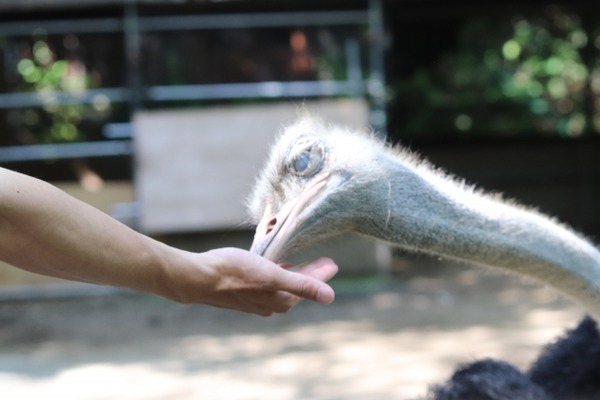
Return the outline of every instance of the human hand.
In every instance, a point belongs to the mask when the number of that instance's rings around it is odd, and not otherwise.
[[[335,294],[332,288],[324,283],[331,279],[338,271],[337,265],[329,258],[320,258],[308,263],[286,269],[260,256],[239,248],[221,248],[198,254],[189,253],[192,260],[193,270],[171,270],[169,274],[171,285],[169,298],[185,303],[200,303],[268,316],[274,313],[284,313],[288,311],[304,298],[324,304],[330,304],[334,299]]]
[[[157,294],[175,301],[207,304],[270,316],[273,312],[286,312],[305,297],[325,304],[333,302],[334,292],[325,282],[336,274],[337,266],[330,259],[320,259],[288,271],[262,257],[241,249],[225,248],[197,254],[172,247],[135,231],[93,207],[68,195],[50,184],[0,167],[0,260],[35,273],[77,281],[121,287]]]

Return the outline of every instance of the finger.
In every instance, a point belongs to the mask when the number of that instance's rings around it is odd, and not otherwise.
[[[303,299],[290,293],[285,291],[279,291],[274,293],[272,298],[268,304],[263,304],[263,307],[269,307],[270,310],[275,313],[287,313]]]
[[[300,264],[296,265],[290,264],[280,264],[281,267],[289,271],[298,272],[302,271],[307,272],[321,267],[327,264],[335,264],[332,259],[325,257],[321,257],[314,260]]]
[[[254,276],[255,280],[254,290],[285,291],[302,298],[309,299],[324,304],[330,304],[333,300],[335,296],[333,289],[319,278],[326,278],[334,275],[337,271],[337,267],[331,259],[325,258],[318,259],[301,267],[303,273],[292,272],[280,267],[268,260],[256,254],[228,249],[233,256],[239,257],[240,264],[253,265],[256,271],[267,271],[269,272]],[[317,272],[317,277],[310,276],[310,272],[319,270],[330,271],[322,274]],[[252,264],[248,264],[251,259]]]
[[[279,279],[280,289],[290,293],[301,298],[308,299],[323,304],[328,304],[332,303],[335,297],[335,293],[331,287],[320,280],[311,276],[289,271],[281,270],[281,274],[285,274]]]
[[[331,259],[327,258],[320,258],[318,259],[306,264],[300,265],[295,271],[300,273],[306,275],[316,278],[323,282],[326,282],[333,278],[337,273],[339,269],[337,265]]]
[[[235,310],[267,317],[275,313],[286,313],[299,303],[301,299],[296,296],[284,291],[274,292],[248,290],[232,295],[225,295],[214,298],[205,303],[213,306]]]
[[[272,315],[274,311],[272,307],[261,304],[255,304],[252,302],[241,300],[233,300],[229,298],[213,300],[205,302],[205,304],[220,308],[229,309],[262,316],[267,317]]]
[[[291,272],[295,275],[295,287],[287,290],[291,293],[303,298],[309,299],[324,304],[330,304],[335,299],[335,293],[331,287],[323,283],[331,279],[338,271],[338,266],[329,258],[323,257],[293,268]],[[310,279],[298,279],[303,275]],[[316,283],[312,278],[319,280]]]
[[[274,313],[283,314],[288,312],[302,300],[301,298],[285,291],[271,292],[260,292],[250,291],[243,296],[241,296],[246,307],[256,314],[268,316]]]

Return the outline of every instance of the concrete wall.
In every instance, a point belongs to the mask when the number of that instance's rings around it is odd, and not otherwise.
[[[293,121],[298,111],[298,103],[279,103],[275,104],[209,108],[205,109],[152,111],[139,112],[134,118],[136,166],[136,194],[141,206],[140,228],[147,233],[169,233],[220,230],[238,228],[246,222],[245,198],[249,194],[256,176],[262,166],[274,137],[284,125]],[[333,100],[306,102],[305,106],[327,119],[353,127],[364,128],[368,123],[368,108],[365,100]]]

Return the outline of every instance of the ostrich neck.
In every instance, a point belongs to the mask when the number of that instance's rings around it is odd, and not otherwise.
[[[549,218],[533,211],[473,192],[427,169],[403,165],[398,165],[387,174],[387,180],[381,180],[379,184],[387,186],[377,190],[388,194],[385,204],[381,204],[377,236],[405,248],[465,261],[504,269],[534,278],[556,288],[575,299],[600,319],[600,252],[586,240],[572,231]],[[407,174],[407,167],[412,171]]]

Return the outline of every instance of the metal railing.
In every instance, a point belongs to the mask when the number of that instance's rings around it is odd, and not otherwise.
[[[91,104],[99,100],[112,103],[129,103],[132,112],[145,102],[196,101],[251,98],[264,99],[299,97],[347,96],[369,96],[373,105],[372,123],[379,132],[385,132],[385,113],[382,113],[384,79],[383,68],[383,22],[381,0],[370,0],[368,10],[354,10],[299,12],[284,12],[208,15],[193,15],[150,17],[138,15],[137,7],[134,2],[126,3],[123,18],[100,18],[96,19],[11,22],[0,23],[0,36],[24,36],[40,30],[48,34],[87,33],[109,33],[122,32],[125,36],[125,49],[129,79],[127,87],[99,88],[76,92],[58,91],[46,93],[25,92],[11,93],[0,93],[0,109],[42,107],[46,105]],[[369,52],[370,76],[365,80],[361,65],[360,47],[356,38],[348,39],[344,47],[346,63],[346,80],[273,82],[156,86],[142,86],[137,61],[141,50],[139,36],[141,32],[245,28],[267,28],[297,26],[337,26],[367,25],[372,40]],[[124,129],[118,139],[99,142],[0,147],[0,161],[9,162],[39,160],[53,158],[99,157],[132,154],[132,145],[123,138],[132,130]],[[110,139],[117,139],[108,132],[114,128],[110,123],[105,126],[105,136]]]

